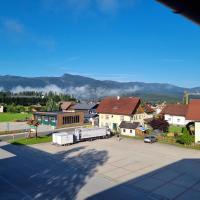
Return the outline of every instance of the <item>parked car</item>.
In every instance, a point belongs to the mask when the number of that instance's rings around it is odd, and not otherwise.
[[[147,136],[144,138],[144,142],[147,143],[152,143],[157,142],[157,137],[153,135],[149,136]]]

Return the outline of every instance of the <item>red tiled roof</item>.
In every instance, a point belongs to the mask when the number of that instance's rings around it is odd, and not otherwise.
[[[140,98],[134,97],[122,97],[118,99],[117,97],[108,97],[101,101],[101,102],[97,110],[97,113],[109,114],[124,115],[131,115],[135,113],[140,104]]]
[[[186,117],[187,120],[200,120],[200,100],[198,99],[194,99],[192,100],[191,100],[188,107],[188,111]]]
[[[175,116],[186,116],[188,108],[188,107],[187,105],[177,104],[171,104],[167,105],[162,111],[161,114],[167,114]]]

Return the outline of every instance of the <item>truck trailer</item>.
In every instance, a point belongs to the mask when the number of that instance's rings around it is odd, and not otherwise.
[[[110,131],[106,128],[78,128],[72,133],[62,132],[58,133],[54,133],[52,136],[52,142],[53,144],[64,145],[72,144],[83,141],[91,140],[95,139],[106,138],[110,137]]]
[[[75,129],[75,135],[78,135],[79,136],[79,140],[88,140],[93,139],[104,138],[108,138],[110,135],[110,131],[106,128],[77,128],[79,129]]]

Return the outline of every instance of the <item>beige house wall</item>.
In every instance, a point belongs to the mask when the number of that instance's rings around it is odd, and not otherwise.
[[[133,136],[134,138],[135,134],[135,129],[127,129],[121,128],[121,134],[127,136]],[[131,132],[132,130],[132,134]]]
[[[195,122],[195,143],[200,143],[200,122]]]
[[[146,113],[131,115],[132,116],[125,115],[121,115],[105,114],[101,114],[100,112],[99,117],[99,127],[103,127],[107,126],[108,127],[112,130],[113,130],[113,124],[116,124],[117,128],[119,128],[119,124],[120,125],[122,121],[133,122],[138,122],[141,124],[139,125],[144,125],[144,119],[148,117],[147,116]]]

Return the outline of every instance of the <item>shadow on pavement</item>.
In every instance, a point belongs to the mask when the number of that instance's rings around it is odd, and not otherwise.
[[[174,199],[181,200],[200,200],[200,172],[199,174],[200,166],[200,159],[184,159],[177,162],[171,164],[159,169],[146,174],[137,178],[131,180],[99,193],[86,199],[89,200],[103,200],[107,199],[120,200],[167,200],[171,199],[176,200]]]
[[[0,160],[0,199],[39,199],[43,200],[48,199],[75,199],[79,191],[86,183],[88,179],[94,176],[97,167],[104,164],[108,159],[107,151],[97,151],[93,149],[87,150],[83,147],[74,147],[73,149],[64,151],[54,155],[32,148],[29,146],[17,146],[8,144],[1,147],[2,149],[16,155],[12,157]]]

